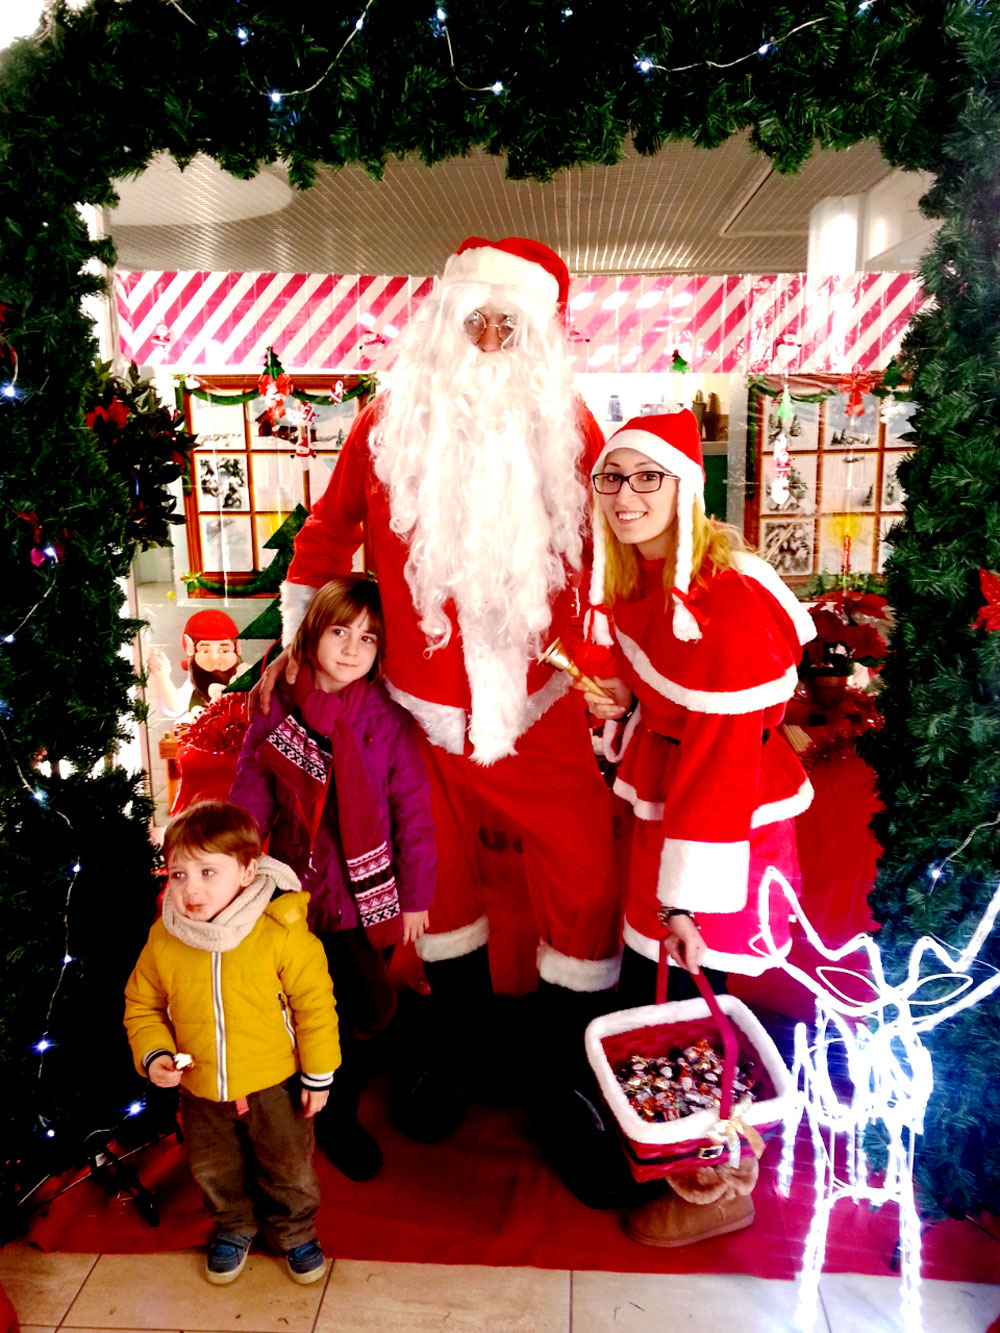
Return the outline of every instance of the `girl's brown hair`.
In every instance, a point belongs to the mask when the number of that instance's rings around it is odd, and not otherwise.
[[[261,856],[261,838],[257,824],[250,814],[238,806],[226,801],[208,800],[193,804],[171,821],[165,832],[163,846],[164,859],[168,867],[173,859],[185,856],[190,857],[205,853],[234,856],[243,867]]]
[[[365,613],[368,617],[369,628],[378,638],[378,653],[366,679],[373,680],[379,679],[381,656],[384,639],[384,627],[380,599],[377,584],[366,577],[353,575],[334,578],[320,588],[310,604],[293,642],[291,652],[297,662],[315,666],[319,641],[325,631],[332,625],[349,625]]]
[[[742,534],[735,528],[715,521],[707,516],[701,504],[695,500],[693,511],[692,581],[704,582],[706,575],[734,565],[734,551],[746,549]],[[607,603],[612,606],[616,599],[630,600],[639,593],[639,557],[635,546],[619,542],[598,505],[595,515],[595,522],[603,523],[606,555],[604,596]],[[668,551],[663,576],[666,601],[669,606],[675,571],[677,522],[676,517],[668,532]]]

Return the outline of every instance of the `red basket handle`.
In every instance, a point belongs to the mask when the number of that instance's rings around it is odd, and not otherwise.
[[[720,1005],[702,970],[698,970],[692,978],[706,1002],[723,1041],[723,1078],[720,1109],[720,1119],[725,1120],[729,1118],[732,1106],[732,1091],[738,1057],[738,1041],[732,1025]],[[656,990],[656,1004],[663,1004],[666,1000],[668,972],[666,938],[660,938]]]

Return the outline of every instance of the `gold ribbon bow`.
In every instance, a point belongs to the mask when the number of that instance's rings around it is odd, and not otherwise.
[[[746,1100],[737,1107],[728,1119],[718,1121],[708,1132],[708,1137],[715,1143],[720,1145],[724,1144],[728,1147],[729,1157],[728,1164],[734,1168],[738,1166],[740,1158],[740,1136],[747,1141],[756,1158],[760,1158],[764,1150],[764,1140],[755,1127],[745,1122],[740,1114],[750,1103]]]

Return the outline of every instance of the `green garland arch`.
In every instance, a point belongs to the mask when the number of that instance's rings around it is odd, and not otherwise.
[[[318,164],[360,163],[377,178],[390,158],[416,154],[428,167],[479,146],[505,158],[509,176],[547,181],[563,170],[618,162],[627,135],[642,154],[678,138],[709,148],[740,131],[783,172],[798,169],[817,143],[835,149],[876,137],[891,165],[936,174],[924,208],[943,223],[922,275],[936,306],[915,321],[906,346],[919,445],[908,468],[906,520],[889,565],[889,591],[899,619],[895,651],[886,669],[886,727],[872,749],[885,808],[877,826],[886,850],[873,903],[895,968],[922,930],[964,942],[985,907],[1000,864],[1000,833],[985,827],[933,882],[927,872],[993,816],[1000,790],[1000,636],[972,630],[980,567],[1000,569],[1000,482],[997,475],[1000,342],[1000,19],[986,0],[811,0],[764,6],[721,0],[446,0],[442,8],[409,0],[96,0],[76,15],[56,3],[42,32],[0,54],[0,390],[17,375],[14,398],[0,395],[0,507],[3,603],[0,647],[0,984],[8,999],[0,1043],[5,1070],[4,1121],[21,1136],[72,1142],[122,1104],[128,1064],[116,1032],[117,998],[154,906],[141,787],[112,761],[133,682],[119,651],[132,635],[119,582],[131,563],[127,495],[85,430],[80,403],[95,350],[80,299],[102,288],[87,261],[115,262],[112,243],[89,239],[76,205],[113,205],[115,182],[141,172],[157,150],[184,164],[202,151],[242,178],[281,158],[297,188],[310,185]],[[939,1093],[932,1099],[917,1167],[930,1212],[996,1208],[1000,1181],[998,1004],[988,1001],[931,1034]],[[64,554],[35,566],[29,512]],[[33,1046],[47,1028],[56,1042],[40,1074]],[[995,935],[982,957],[1000,965]],[[95,1046],[103,1077],[90,1077]]]

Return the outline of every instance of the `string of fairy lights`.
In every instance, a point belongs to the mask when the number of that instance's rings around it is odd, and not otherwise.
[[[777,35],[768,34],[748,52],[731,60],[721,61],[705,58],[684,64],[672,65],[663,64],[650,50],[635,54],[634,67],[642,74],[684,72],[699,68],[722,70],[731,69],[755,58],[759,60],[773,55],[787,40],[803,31],[828,22],[824,16],[794,26]],[[517,78],[517,71],[483,84],[469,84],[460,75],[446,9],[438,4],[428,19],[433,32],[445,40],[451,75],[463,90],[474,93],[503,94]],[[376,0],[366,0],[342,44],[319,77],[305,87],[293,89],[270,88],[264,93],[274,108],[280,107],[287,99],[306,95],[321,86],[339,62],[349,46],[365,29],[369,13]],[[254,34],[249,22],[240,22],[233,32],[237,40],[244,47],[252,41]],[[855,9],[858,16],[866,16],[875,6],[877,0],[860,0]],[[562,5],[559,10],[560,21],[567,24],[573,20],[576,10],[570,5]],[[167,1],[189,23],[199,26],[177,0]]]

